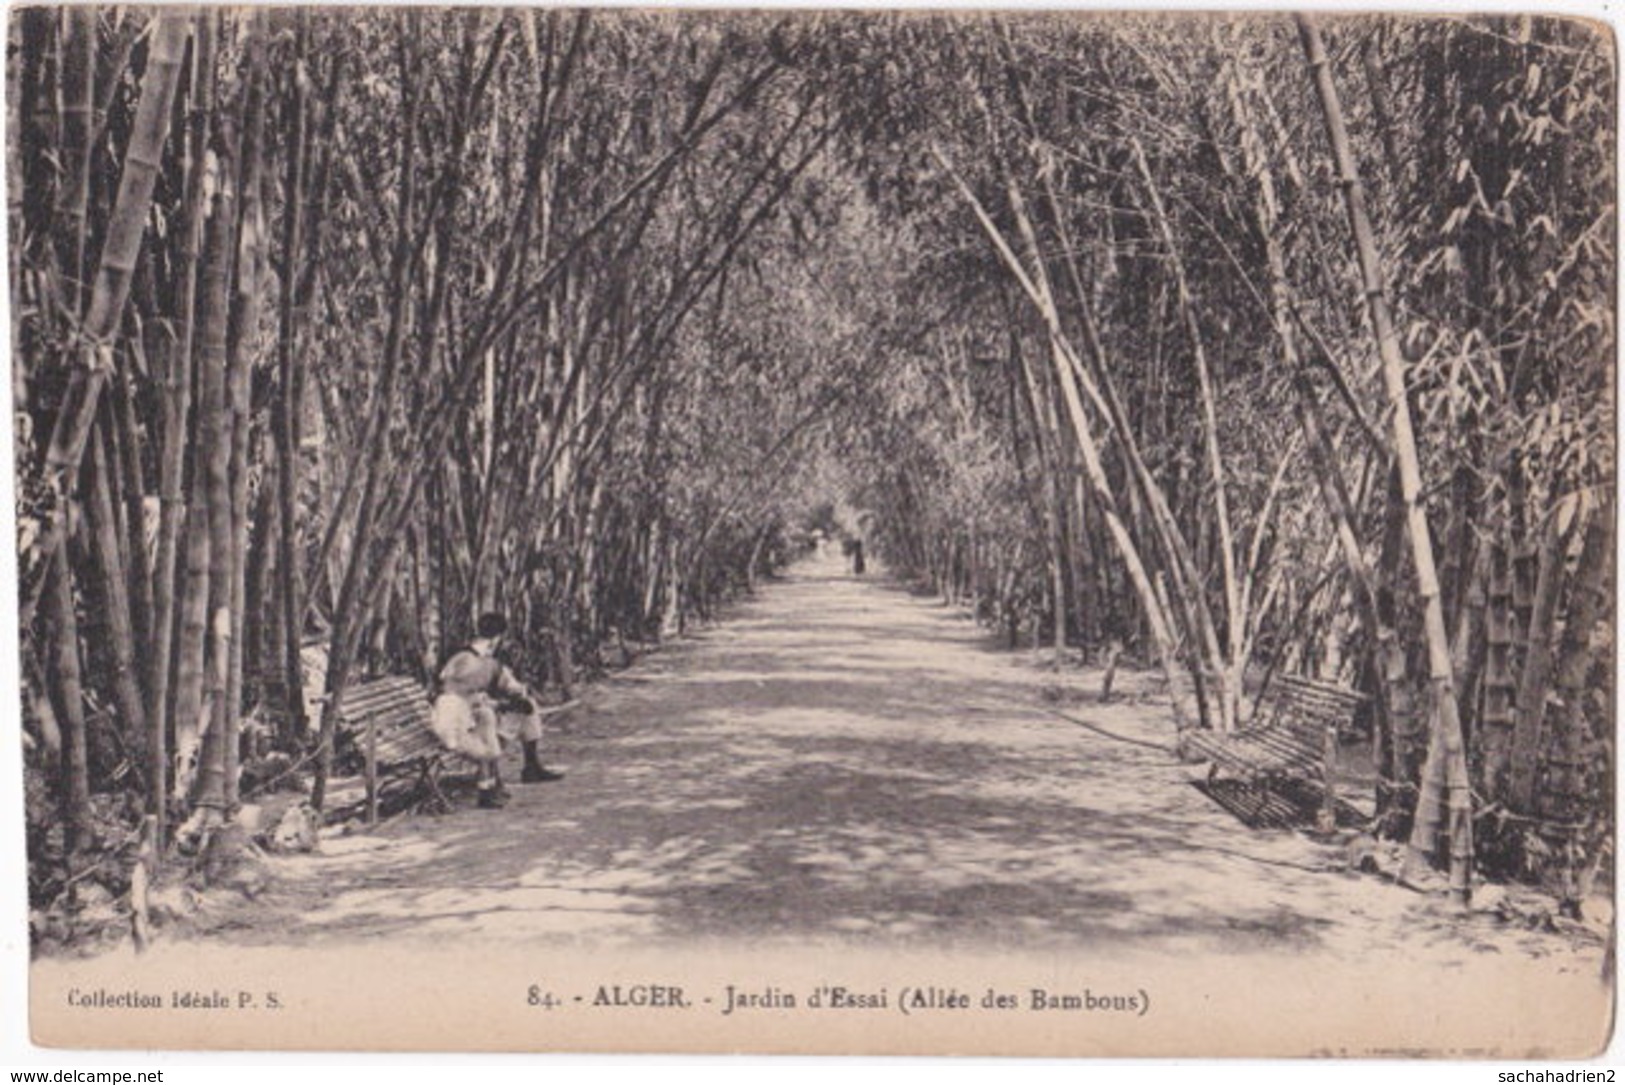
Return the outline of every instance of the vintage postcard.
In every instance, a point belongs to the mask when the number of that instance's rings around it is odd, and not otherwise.
[[[72,5],[9,9],[5,124],[20,756],[29,1027],[34,1045],[61,1049],[1595,1058],[1614,1032],[1617,53],[1606,23],[1537,14],[492,8]]]

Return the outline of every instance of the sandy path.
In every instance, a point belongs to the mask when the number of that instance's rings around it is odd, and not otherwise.
[[[1487,916],[1456,920],[1425,899],[1340,870],[1342,854],[1294,832],[1247,830],[1189,784],[1200,773],[1165,751],[1172,727],[1159,701],[1132,696],[1108,707],[1085,703],[1066,710],[1088,727],[1058,717],[1037,695],[1049,678],[1022,653],[998,652],[965,616],[827,562],[807,564],[711,629],[679,642],[587,693],[585,706],[550,741],[549,760],[569,773],[562,783],[518,787],[508,809],[402,819],[373,833],[326,839],[321,855],[279,862],[282,891],[256,902],[252,924],[231,931],[232,942],[263,945],[469,938],[592,944],[686,945],[745,940],[789,946],[823,942],[915,949],[953,946],[1156,953],[1324,953],[1343,959],[1467,960],[1483,952],[1523,954],[1563,969],[1596,967],[1601,947],[1508,927]]]
[[[1463,918],[1434,900],[1343,869],[1341,850],[1288,830],[1249,830],[1191,785],[1202,769],[1175,762],[1167,706],[1140,675],[1119,682],[1124,698],[1104,707],[1088,695],[1099,674],[1070,672],[1064,719],[1045,696],[1057,679],[1028,653],[1001,651],[964,615],[875,580],[854,580],[836,563],[806,564],[710,629],[675,643],[584,694],[584,704],[550,741],[548,760],[569,773],[562,782],[518,787],[507,809],[400,818],[368,832],[326,835],[317,854],[271,859],[272,888],[250,900],[223,888],[140,958],[126,947],[92,960],[41,959],[32,970],[33,1025],[42,1042],[106,1045],[475,1049],[941,1051],[1074,1054],[1592,1053],[1606,1040],[1612,991],[1601,979],[1602,940],[1582,931],[1541,932],[1483,910]],[[894,993],[945,982],[1010,997],[1012,1008],[900,1018],[895,1011],[755,1010],[726,1016],[730,990],[815,992],[835,983]],[[131,988],[147,991],[274,991],[287,1013],[85,1013],[73,992]],[[681,984],[686,1010],[603,1008],[605,984]],[[1032,990],[1138,998],[1139,1014],[1039,1009]],[[560,996],[558,1013],[531,1008],[542,983]]]

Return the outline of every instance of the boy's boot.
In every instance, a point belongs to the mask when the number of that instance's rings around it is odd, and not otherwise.
[[[563,774],[550,771],[541,765],[538,758],[538,748],[539,744],[537,740],[524,740],[522,744],[524,757],[524,764],[520,779],[522,783],[546,782],[561,779]]]

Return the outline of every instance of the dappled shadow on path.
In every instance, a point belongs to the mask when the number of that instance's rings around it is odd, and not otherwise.
[[[329,841],[322,856],[286,864],[300,907],[242,939],[306,941],[467,937],[579,944],[846,943],[904,948],[951,946],[1185,953],[1327,950],[1366,953],[1374,938],[1470,942],[1435,921],[1407,894],[1369,892],[1370,884],[1340,872],[1336,853],[1289,831],[1246,830],[1189,785],[1193,772],[1168,753],[1173,723],[1153,704],[1088,705],[1070,710],[1095,731],[1042,711],[1035,698],[1041,677],[1014,656],[987,650],[987,637],[960,615],[890,587],[837,574],[830,567],[803,569],[702,634],[675,644],[587,694],[587,706],[549,740],[550,756],[570,773],[562,783],[520,788],[507,810],[404,821],[364,836]]]

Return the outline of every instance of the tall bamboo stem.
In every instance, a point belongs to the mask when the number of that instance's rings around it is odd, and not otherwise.
[[[276,354],[278,390],[273,419],[277,460],[278,538],[278,600],[283,638],[277,649],[285,692],[281,739],[285,747],[292,750],[303,738],[308,724],[304,717],[303,674],[300,659],[304,609],[302,540],[298,505],[301,392],[303,386],[299,370],[297,285],[304,252],[305,158],[307,111],[304,80],[293,78],[282,229],[282,279],[278,295],[278,333]],[[294,58],[295,68],[304,62],[309,36],[309,10],[298,10]]]
[[[67,502],[96,414],[102,388],[113,369],[114,343],[145,231],[170,121],[172,103],[192,18],[189,10],[165,10],[157,16],[118,191],[93,284],[89,305],[78,334],[75,363],[64,403],[54,423],[45,462],[47,490],[41,516],[43,523],[36,567],[26,570],[20,609],[21,626],[29,625],[51,560],[65,530]]]
[[[233,265],[238,261],[235,240],[237,188],[235,121],[242,108],[240,98],[234,109],[217,111],[214,147],[218,170],[205,257],[198,357],[199,419],[196,454],[204,479],[209,542],[208,583],[208,630],[205,654],[205,689],[207,714],[194,803],[222,812],[228,809],[228,751],[235,742],[238,706],[231,704],[228,694],[234,623],[232,608],[235,557],[230,472],[233,424],[228,401],[228,333]]]
[[[182,237],[179,248],[173,313],[176,335],[164,350],[159,477],[160,521],[154,572],[153,634],[148,684],[149,742],[149,792],[147,813],[154,818],[156,847],[162,855],[167,828],[165,814],[168,791],[170,739],[177,727],[171,710],[173,671],[180,640],[178,615],[185,592],[180,557],[182,528],[188,520],[185,468],[190,432],[197,275],[204,235],[204,187],[206,148],[214,97],[213,61],[215,37],[213,15],[205,15],[194,44],[184,157],[185,181],[181,202]]]
[[[1309,70],[1319,96],[1361,270],[1363,294],[1376,341],[1391,412],[1394,441],[1409,538],[1424,615],[1432,697],[1429,751],[1410,842],[1411,859],[1434,855],[1446,815],[1448,819],[1451,896],[1462,907],[1469,901],[1472,858],[1471,798],[1454,684],[1453,668],[1423,496],[1420,463],[1405,383],[1405,366],[1389,306],[1383,274],[1364,194],[1319,28],[1309,16],[1299,15],[1297,20]]]

